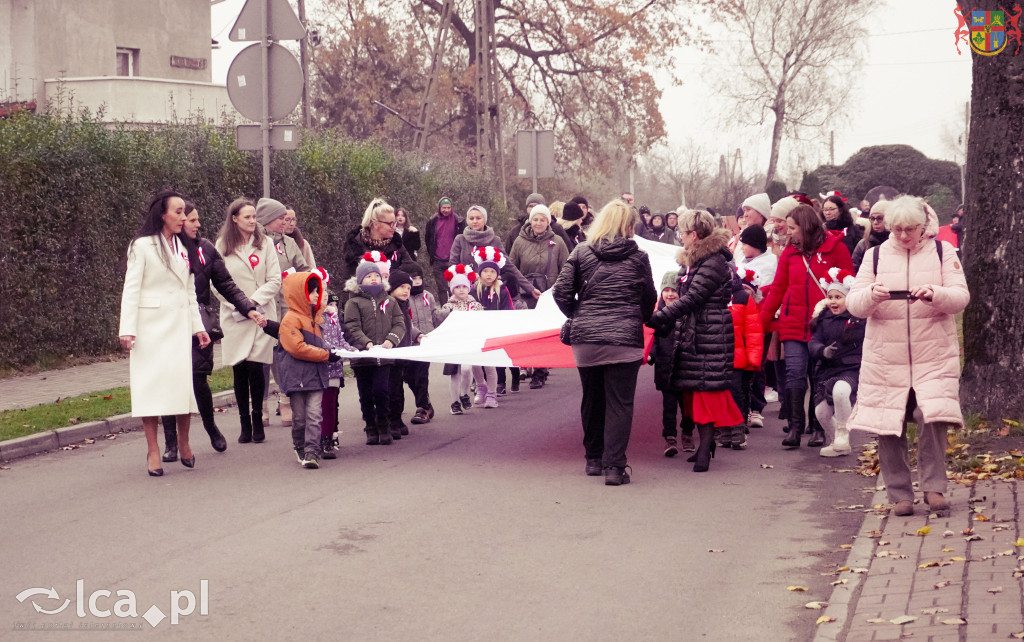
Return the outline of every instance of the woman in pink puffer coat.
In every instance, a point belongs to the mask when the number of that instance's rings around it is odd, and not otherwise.
[[[887,206],[886,223],[892,234],[888,240],[866,253],[846,305],[853,315],[867,319],[866,332],[857,403],[850,418],[849,428],[879,435],[879,459],[890,502],[895,504],[896,515],[913,514],[913,490],[909,465],[905,418],[909,410],[918,426],[918,465],[925,502],[940,515],[948,514],[949,505],[943,494],[946,488],[945,454],[948,428],[964,425],[959,400],[960,355],[955,316],[967,306],[970,296],[961,264],[952,245],[934,240],[939,226],[935,212],[920,198],[903,196]]]

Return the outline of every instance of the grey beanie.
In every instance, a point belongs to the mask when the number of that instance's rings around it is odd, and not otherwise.
[[[381,275],[380,266],[378,263],[363,260],[358,264],[355,272],[356,280],[356,284],[358,285],[362,284],[363,279],[369,274],[374,273]]]
[[[669,271],[664,274],[661,281],[661,286],[659,291],[668,288],[677,289],[679,281],[679,276],[677,271]]]
[[[268,198],[260,198],[256,207],[256,214],[257,222],[264,226],[269,224],[286,214],[286,209],[284,205],[276,200]]]
[[[526,200],[526,206],[528,207],[531,205],[539,204],[543,205],[546,204],[545,199],[543,195],[539,193],[531,193]]]

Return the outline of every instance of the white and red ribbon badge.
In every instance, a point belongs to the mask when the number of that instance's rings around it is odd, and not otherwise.
[[[253,270],[259,265],[260,261],[259,256],[254,253],[248,257],[250,264]]]
[[[187,251],[183,250],[180,253],[180,254],[184,262],[189,269],[190,267],[190,260],[189,262]]]
[[[279,243],[274,245],[278,253],[283,256],[285,255],[285,252],[283,248],[282,249],[282,244]]]
[[[197,250],[198,257],[200,262],[202,265],[206,265],[206,261],[202,247],[199,247]]]
[[[381,304],[380,308],[382,312],[386,312],[386,308],[388,307],[390,299],[385,299]]]

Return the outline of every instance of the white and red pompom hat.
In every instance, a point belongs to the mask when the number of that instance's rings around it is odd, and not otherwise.
[[[499,273],[506,263],[506,258],[500,249],[492,246],[485,246],[474,249],[473,253],[473,258],[476,263],[478,272],[486,268],[491,268]]]
[[[849,293],[855,282],[855,275],[850,271],[836,267],[828,269],[828,278],[822,278],[818,280],[822,288],[827,292],[834,290],[840,291],[845,295]]]
[[[472,287],[472,283],[476,280],[477,276],[471,267],[463,264],[458,264],[452,266],[445,270],[444,277],[449,283],[450,290],[454,290],[454,288],[463,285],[467,287]]]
[[[362,257],[362,261],[376,263],[381,273],[382,277],[386,277],[390,273],[391,261],[381,252],[375,250],[364,253]]]

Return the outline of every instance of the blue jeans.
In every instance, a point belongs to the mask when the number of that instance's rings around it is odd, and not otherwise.
[[[808,343],[801,341],[787,340],[782,342],[785,357],[786,377],[785,390],[807,390],[809,352]]]

